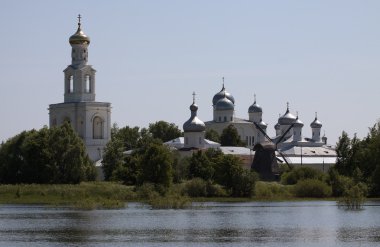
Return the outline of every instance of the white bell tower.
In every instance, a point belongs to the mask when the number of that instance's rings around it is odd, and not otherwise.
[[[70,37],[69,42],[72,48],[71,53],[72,62],[64,71],[64,103],[52,104],[49,107],[49,120],[51,127],[62,124],[63,122],[68,121],[84,141],[90,159],[94,161],[101,159],[103,150],[106,144],[110,140],[111,118],[111,104],[107,102],[95,102],[95,74],[96,70],[92,68],[92,66],[87,64],[88,60],[88,47],[90,43],[90,38],[84,34],[81,28],[81,16],[78,14],[78,27],[76,33]]]

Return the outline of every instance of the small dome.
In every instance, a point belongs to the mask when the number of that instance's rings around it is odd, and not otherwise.
[[[69,42],[71,45],[78,44],[89,44],[90,42],[90,38],[86,35],[84,33],[81,29],[81,23],[80,21],[81,17],[82,16],[78,15],[78,28],[75,34],[74,34],[69,38]]]
[[[276,123],[275,127],[274,125],[275,130],[279,130],[280,128],[280,124],[278,123]]]
[[[296,117],[292,114],[289,112],[289,108],[288,106],[286,113],[282,116],[280,117],[278,121],[280,125],[289,125],[293,124],[296,120]]]
[[[216,93],[213,98],[212,103],[213,101],[213,106],[215,106],[219,100],[224,99],[222,98],[226,97],[234,104],[235,102],[234,97],[229,93],[225,90],[224,83],[223,86],[220,92]]]
[[[262,129],[266,129],[268,125],[267,123],[263,122],[262,118],[261,120],[258,124]]]
[[[262,107],[257,104],[256,105],[256,101],[249,107],[248,112],[249,113],[262,113]]]
[[[197,107],[197,105],[193,103],[190,107],[191,113],[192,111],[190,119],[186,121],[183,125],[183,128],[184,132],[201,132],[205,131],[205,127],[206,129],[204,122],[200,120],[197,116],[198,105]]]
[[[322,127],[322,123],[317,119],[317,116],[315,119],[310,125],[311,128],[321,128]]]
[[[215,108],[215,110],[234,110],[234,103],[230,100],[226,97],[228,96],[223,96],[225,97],[221,99],[216,103]]]
[[[189,107],[191,111],[191,115],[190,119],[186,121],[183,125],[183,128],[184,132],[201,132],[205,131],[205,127],[206,129],[204,122],[200,120],[197,116],[197,113],[198,107],[195,103],[195,93],[193,93],[193,104]]]
[[[198,110],[198,106],[194,103],[188,108],[193,112],[196,112]]]
[[[304,123],[297,117],[295,122],[294,123],[294,127],[303,127],[304,125]]]

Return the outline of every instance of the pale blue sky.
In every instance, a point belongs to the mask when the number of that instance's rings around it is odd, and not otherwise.
[[[380,116],[380,1],[357,0],[327,1],[245,1],[241,0],[137,1],[27,1],[13,0],[0,2],[0,29],[2,33],[0,41],[0,92],[1,108],[0,140],[5,140],[25,129],[40,128],[48,123],[48,104],[63,102],[63,71],[71,61],[68,39],[76,30],[78,13],[82,15],[83,30],[91,39],[89,50],[89,62],[97,71],[96,86],[97,100],[112,102],[112,121],[121,126],[146,126],[152,122],[163,120],[176,123],[182,130],[182,124],[191,116],[188,108],[192,101],[192,92],[196,91],[200,117],[204,122],[212,118],[212,96],[221,89],[221,78],[225,76],[226,88],[236,98],[236,117],[248,118],[247,111],[256,92],[258,102],[264,109],[263,120],[269,124],[268,131],[272,136],[279,113],[284,114],[288,100],[292,113],[299,111],[300,119],[305,123],[304,136],[311,136],[309,125],[317,112],[330,143],[334,144],[343,130],[363,137]]]

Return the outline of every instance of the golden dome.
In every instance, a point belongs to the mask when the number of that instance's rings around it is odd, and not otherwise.
[[[81,29],[81,25],[80,21],[81,17],[82,16],[78,15],[78,28],[75,34],[74,34],[69,38],[69,42],[71,45],[76,44],[89,44],[90,42],[90,38],[86,35],[85,35]]]

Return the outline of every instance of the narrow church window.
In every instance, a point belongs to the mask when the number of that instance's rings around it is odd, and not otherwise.
[[[227,120],[227,117],[225,115],[224,117],[224,122],[228,121]]]
[[[221,117],[219,115],[219,122],[221,122]]]
[[[91,76],[87,75],[85,77],[85,91],[86,93],[90,93],[91,92],[90,83],[90,77]]]
[[[69,85],[68,92],[71,93],[73,92],[73,86],[74,88],[73,81],[73,76],[69,76]]]
[[[103,122],[101,118],[97,116],[93,120],[93,139],[103,139]]]
[[[231,115],[230,121],[233,121],[233,119]]]
[[[199,144],[202,144],[201,137],[199,137]]]

